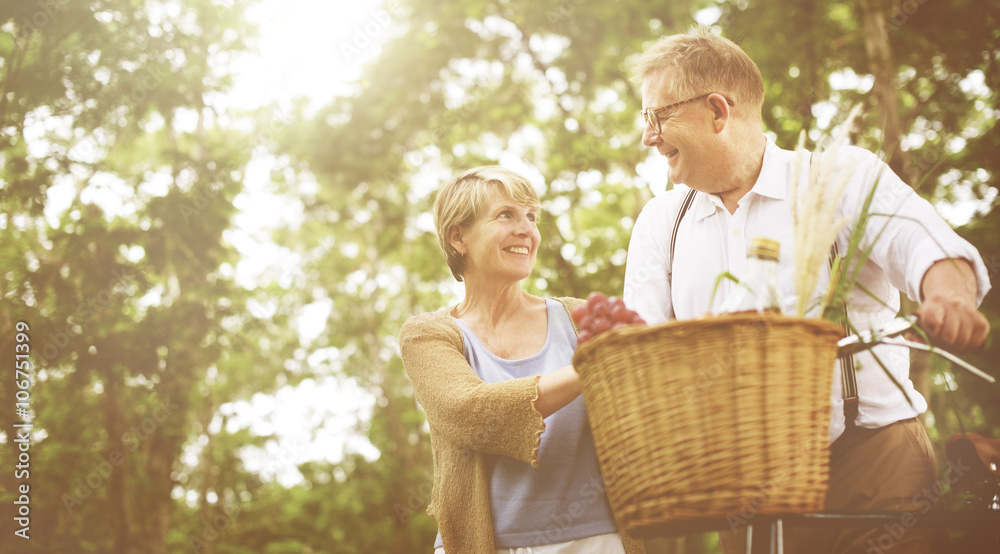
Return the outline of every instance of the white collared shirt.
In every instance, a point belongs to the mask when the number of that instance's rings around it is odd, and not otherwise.
[[[698,193],[680,225],[674,253],[672,291],[666,277],[672,229],[687,188],[678,187],[652,199],[642,211],[633,228],[626,267],[624,302],[651,324],[667,321],[672,310],[678,320],[693,319],[711,313],[712,303],[719,306],[734,288],[729,280],[722,281],[713,303],[712,292],[718,275],[727,271],[739,279],[746,266],[750,239],[760,236],[778,240],[781,248],[778,271],[778,287],[791,307],[794,303],[793,265],[794,251],[790,187],[799,155],[782,149],[767,140],[761,172],[752,190],[741,199],[735,213],[730,214],[717,195]],[[857,330],[878,327],[893,319],[899,310],[899,290],[918,300],[923,275],[935,261],[948,258],[964,258],[974,264],[978,282],[977,298],[980,303],[990,287],[988,272],[977,250],[954,232],[938,214],[875,155],[858,147],[844,146],[836,153],[836,171],[852,171],[837,212],[851,221],[836,239],[841,253],[846,252],[850,231],[873,184],[878,183],[871,212],[897,215],[871,219],[862,244],[874,244],[871,256],[860,272],[858,283],[885,301],[879,302],[857,288],[851,295],[848,315]],[[875,429],[925,412],[928,405],[909,380],[909,353],[906,348],[881,345],[873,350],[907,392],[912,406],[867,352],[855,355],[860,403],[856,425]],[[835,369],[832,397],[831,442],[844,431],[842,388],[839,364]],[[829,276],[825,270],[816,290],[825,291]],[[800,182],[807,187],[806,168],[802,167]]]

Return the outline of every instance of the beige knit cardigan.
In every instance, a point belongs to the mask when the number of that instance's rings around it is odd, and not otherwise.
[[[410,318],[402,327],[399,338],[404,366],[413,386],[416,399],[426,412],[431,438],[434,480],[428,513],[437,520],[446,554],[483,554],[495,552],[489,493],[491,469],[484,454],[502,455],[538,466],[538,451],[545,422],[534,406],[539,376],[520,378],[494,383],[484,383],[466,360],[462,332],[450,315],[450,308]],[[643,541],[622,535],[627,554],[644,553]],[[558,298],[568,311],[586,301],[572,298]]]

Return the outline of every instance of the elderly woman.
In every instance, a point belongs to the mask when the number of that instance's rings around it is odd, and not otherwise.
[[[453,307],[410,318],[399,334],[404,366],[429,422],[434,464],[434,482],[429,512],[440,525],[435,554],[508,553],[527,547],[534,553],[643,553],[642,542],[620,535],[605,495],[577,374],[571,364],[578,337],[569,311],[584,300],[541,298],[522,291],[521,282],[531,274],[541,237],[538,229],[539,197],[523,176],[496,166],[472,169],[443,186],[435,200],[434,213],[439,242],[455,279],[465,282],[465,298]]]

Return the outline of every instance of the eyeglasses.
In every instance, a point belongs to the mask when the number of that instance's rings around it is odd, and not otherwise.
[[[648,107],[642,110],[642,115],[646,123],[654,132],[658,136],[662,131],[658,114],[663,112],[680,106],[686,104],[698,101],[708,97],[711,93],[707,93],[700,96],[668,105],[663,107],[657,108]],[[735,107],[735,102],[727,97],[724,97],[729,105]]]

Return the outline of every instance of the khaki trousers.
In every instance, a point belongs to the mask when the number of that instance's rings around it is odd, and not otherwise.
[[[875,529],[865,528],[824,529],[814,528],[784,528],[784,554],[939,554],[948,552],[946,531],[938,529],[922,529],[913,527],[917,518],[935,508],[948,492],[947,482],[938,481],[934,452],[928,435],[922,423],[910,418],[878,429],[850,428],[831,445],[831,470],[825,509],[833,511],[851,510],[862,511],[902,511],[899,521],[885,524]],[[720,544],[726,554],[744,554],[746,528],[735,531],[719,532]],[[765,554],[769,552],[767,526],[754,526],[752,554]]]

